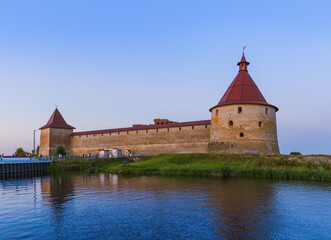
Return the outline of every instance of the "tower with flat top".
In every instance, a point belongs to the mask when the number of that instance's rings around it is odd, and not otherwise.
[[[211,115],[211,119],[210,142],[208,148],[209,151],[217,152],[240,153],[252,153],[279,154],[279,150],[277,137],[276,118],[277,107],[268,103],[249,74],[247,68],[250,62],[247,62],[243,53],[241,60],[237,65],[239,66],[239,72],[217,105],[210,109]]]

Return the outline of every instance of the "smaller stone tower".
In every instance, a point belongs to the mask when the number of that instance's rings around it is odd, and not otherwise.
[[[41,132],[40,139],[40,147],[39,154],[45,156],[50,156],[55,155],[56,148],[61,145],[65,148],[67,154],[69,155],[71,151],[70,144],[70,136],[75,128],[67,124],[58,109],[56,108],[46,125],[40,128]]]
[[[239,72],[217,105],[211,108],[211,129],[210,136],[209,151],[219,152],[240,153],[252,153],[279,154],[279,150],[277,137],[276,118],[277,107],[269,104],[265,99],[248,73],[247,66],[250,64],[246,60],[243,52],[241,60],[237,65],[239,66]]]

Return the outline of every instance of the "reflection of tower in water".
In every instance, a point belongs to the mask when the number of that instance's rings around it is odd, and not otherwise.
[[[60,209],[64,208],[64,204],[68,201],[71,200],[74,192],[74,187],[73,178],[71,175],[67,174],[62,174],[64,175],[56,176],[51,176],[50,178],[44,179],[41,181],[43,199],[47,199],[52,207],[55,209]]]
[[[272,207],[273,195],[274,195],[272,183],[269,181],[247,180],[241,180],[237,180],[223,181],[218,184],[208,184],[208,194],[211,199],[211,207],[216,217],[215,223],[218,227],[220,236],[226,239],[264,239],[270,237],[262,234],[268,232],[273,232],[271,229],[279,226],[269,223],[269,215],[272,211]],[[275,232],[280,231],[275,229]]]

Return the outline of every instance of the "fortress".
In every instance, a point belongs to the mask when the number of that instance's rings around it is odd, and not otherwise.
[[[166,119],[155,119],[152,125],[133,125],[132,127],[79,132],[72,132],[75,128],[67,124],[57,108],[53,113],[47,124],[40,128],[41,132],[40,139],[40,154],[44,156],[54,155],[57,147],[61,145],[65,147],[66,153],[70,155],[95,154],[101,149],[118,148],[124,151],[129,149],[133,154],[154,155],[161,153],[185,153],[208,152],[279,154],[276,123],[276,114],[278,108],[268,103],[248,73],[247,66],[249,65],[243,53],[241,60],[238,64],[239,72],[219,102],[209,110],[211,114],[211,120],[183,122],[173,122]]]

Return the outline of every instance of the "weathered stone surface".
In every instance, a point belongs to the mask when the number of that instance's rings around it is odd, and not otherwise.
[[[229,105],[217,107],[212,110],[211,119],[211,124],[179,127],[174,127],[143,130],[135,130],[106,133],[94,133],[83,135],[72,135],[72,129],[48,128],[41,130],[41,135],[40,154],[45,155],[54,155],[57,146],[61,145],[65,147],[67,154],[77,155],[86,154],[95,154],[101,149],[107,149],[115,147],[124,150],[131,150],[132,154],[151,155],[155,155],[161,153],[188,153],[205,152],[209,151],[214,152],[237,153],[255,152],[269,154],[279,154],[279,150],[277,138],[276,119],[276,113],[274,107],[255,104],[242,104],[240,105]],[[237,112],[240,107],[241,111]]]
[[[244,153],[247,151],[255,151],[261,153],[279,154],[279,150],[277,138],[276,117],[275,108],[269,106],[249,104],[240,104],[236,105],[229,105],[217,107],[212,110],[211,123],[210,143],[208,149],[210,151],[219,152]]]
[[[48,156],[55,155],[56,148],[61,145],[65,148],[66,153],[69,155],[71,154],[70,137],[73,131],[72,129],[51,128],[46,128],[41,130],[40,143],[40,147],[39,154],[44,156]]]
[[[99,149],[110,148],[114,147],[119,148],[125,151],[126,149],[131,150],[133,154],[149,155],[153,155],[161,153],[179,153],[202,152],[207,152],[210,135],[210,125],[200,125],[196,126],[174,127],[168,128],[154,129],[133,131],[117,132],[98,134],[80,135],[70,136],[71,148],[72,155],[89,154],[96,154]]]

